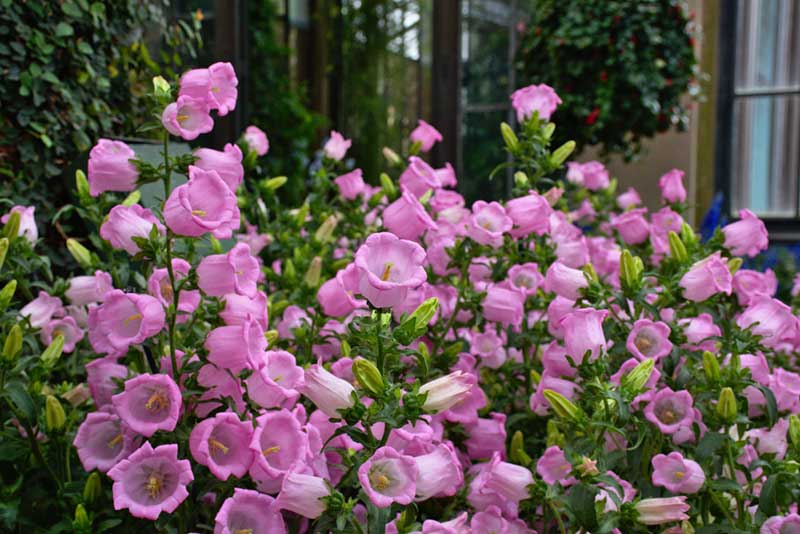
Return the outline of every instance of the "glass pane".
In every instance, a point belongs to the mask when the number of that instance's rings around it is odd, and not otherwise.
[[[738,0],[738,13],[736,73],[736,90],[791,86],[800,84],[800,3],[795,0]]]
[[[507,174],[505,170],[498,171],[490,182],[489,175],[496,166],[506,161],[506,155],[499,134],[499,123],[507,118],[504,110],[494,112],[482,112],[464,113],[462,121],[463,163],[462,170],[458,177],[461,191],[470,206],[473,201],[480,199],[493,200],[504,197],[507,178]]]
[[[800,143],[800,96],[738,98],[734,106],[733,159],[731,172],[732,194],[732,208],[748,208],[760,215],[778,217],[795,217],[797,212],[798,194],[798,153],[797,148]]]
[[[462,105],[466,105],[507,103],[509,90],[510,53],[509,44],[512,9],[510,3],[497,0],[467,0],[462,3],[462,74],[463,98]]]

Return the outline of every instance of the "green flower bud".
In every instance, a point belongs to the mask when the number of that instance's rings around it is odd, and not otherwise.
[[[305,284],[310,288],[314,288],[318,286],[320,281],[322,266],[322,258],[316,255],[312,260],[305,274],[304,279]]]
[[[502,122],[500,125],[501,134],[508,149],[512,153],[516,151],[518,147],[519,143],[518,139],[512,128],[505,122]]]
[[[547,123],[543,130],[543,134],[544,138],[549,140],[552,136],[556,127],[555,123],[550,122],[552,123]]]
[[[691,523],[688,521],[682,521],[680,527],[681,525],[681,534],[695,534],[695,530]]]
[[[385,391],[385,382],[378,368],[371,361],[361,358],[357,358],[352,365],[352,371],[359,384],[373,396],[379,396]]]
[[[514,181],[516,186],[520,188],[525,188],[529,187],[530,183],[528,178],[526,174],[521,171],[517,171],[514,175]]]
[[[551,166],[555,167],[559,167],[563,164],[576,148],[576,143],[573,141],[568,141],[555,150],[550,157]]]
[[[509,454],[510,458],[513,462],[526,467],[532,464],[532,460],[531,458],[524,449],[524,434],[520,431],[516,431],[512,437]]]
[[[732,423],[736,418],[738,412],[736,399],[733,390],[729,387],[722,388],[716,408],[717,415],[726,423]]]
[[[720,368],[719,363],[715,355],[708,351],[705,351],[702,356],[702,364],[707,381],[714,382],[720,380]]]
[[[609,185],[606,189],[606,193],[609,197],[613,197],[617,189],[618,185],[618,178],[614,178],[610,180]]]
[[[284,263],[283,270],[283,276],[288,280],[293,280],[296,276],[296,270],[293,262],[291,259],[287,259]]]
[[[689,261],[688,253],[683,243],[678,235],[673,231],[669,231],[668,236],[670,255],[674,260],[680,263],[685,263]]]
[[[2,352],[3,359],[8,362],[14,362],[22,349],[23,338],[21,326],[15,324],[8,333],[5,339]]]
[[[637,364],[630,372],[623,375],[620,382],[621,386],[632,393],[636,394],[643,390],[653,371],[655,363],[655,359],[648,358]]]
[[[60,402],[53,395],[49,395],[46,397],[45,408],[45,421],[47,430],[51,432],[56,431],[60,431],[64,426],[66,422],[66,415]]]
[[[588,263],[582,267],[582,270],[588,279],[590,283],[599,283],[599,279],[598,275],[596,271],[591,263]]]
[[[86,480],[83,491],[83,500],[90,504],[95,502],[102,494],[102,483],[100,475],[97,471],[93,471]]]
[[[743,259],[739,257],[736,257],[731,259],[727,262],[728,268],[731,274],[735,274],[741,267],[743,263]]]
[[[789,428],[788,433],[790,441],[796,448],[800,448],[800,418],[796,415],[789,415]]]
[[[215,255],[216,254],[222,254],[223,250],[222,251],[222,246],[219,240],[212,235],[208,235],[212,249]]]
[[[351,347],[349,343],[346,339],[342,339],[340,343],[341,351],[343,357],[348,358],[350,357],[351,353]]]
[[[74,529],[80,532],[84,532],[89,530],[91,526],[91,521],[89,518],[84,506],[82,504],[78,504],[75,510],[75,514],[73,524]]]
[[[326,218],[316,231],[314,236],[317,241],[323,243],[330,241],[338,224],[339,220],[337,214],[333,214]]]
[[[634,258],[628,249],[622,251],[620,259],[620,281],[624,288],[634,291],[638,289],[641,283],[641,276],[642,270],[637,263],[637,259],[641,261],[638,257]]]
[[[438,309],[439,305],[439,300],[435,296],[427,299],[414,310],[407,320],[412,320],[415,322],[417,329],[426,328]]]
[[[420,153],[422,146],[422,145],[421,141],[414,141],[411,145],[409,149],[409,154],[412,155],[416,155]]]
[[[12,299],[15,293],[17,286],[17,280],[11,280],[6,284],[0,292],[0,313],[4,312],[8,306]]]
[[[120,203],[124,206],[131,206],[136,204],[140,201],[141,197],[141,192],[138,190],[134,190]]]
[[[17,237],[19,233],[21,218],[20,213],[15,211],[11,213],[8,220],[5,224],[3,228],[3,236],[10,241]]]
[[[287,183],[288,179],[286,176],[280,176],[267,179],[262,181],[260,185],[262,189],[266,192],[273,192],[277,190]]]
[[[730,358],[726,367],[731,371],[738,372],[741,368],[741,359],[739,353],[733,353]]]
[[[553,390],[545,389],[543,393],[545,398],[551,406],[557,417],[577,421],[582,417],[582,412],[578,406],[577,406],[561,394]]]
[[[7,253],[9,246],[9,239],[5,237],[0,238],[0,268],[1,270],[6,258]]]
[[[433,189],[429,189],[419,198],[419,202],[424,206],[427,206],[433,194]]]
[[[155,76],[152,80],[154,90],[154,94],[157,98],[162,99],[171,98],[171,88],[169,83],[161,76]]]
[[[531,380],[532,383],[537,385],[540,383],[541,379],[541,375],[534,369],[533,368],[530,372],[530,376]]]
[[[83,205],[91,201],[90,187],[86,175],[82,170],[78,169],[75,174],[76,184],[76,188],[79,199]]]
[[[400,166],[403,162],[399,155],[389,147],[384,147],[382,150],[383,155],[389,164],[393,166]]]
[[[76,261],[85,269],[90,269],[93,263],[90,251],[76,240],[72,238],[68,238],[66,244],[68,250]]]
[[[304,202],[304,204],[298,209],[296,214],[295,219],[298,225],[302,226],[305,222],[310,210],[310,206],[308,202]]]
[[[279,338],[279,334],[277,330],[267,330],[264,335],[268,345],[269,346],[273,345],[278,339]]]
[[[394,199],[397,193],[396,187],[393,181],[389,175],[385,173],[381,173],[379,177],[380,184],[383,191],[389,200]]]
[[[559,430],[556,421],[553,419],[548,419],[546,427],[547,429],[546,445],[549,447],[555,445],[562,447],[564,446],[566,441],[564,436]]]
[[[684,244],[688,246],[692,246],[698,243],[698,237],[692,228],[687,222],[683,222],[681,227],[680,236]]]
[[[47,368],[51,368],[58,360],[63,352],[64,338],[62,335],[56,335],[50,344],[41,355],[42,364]]]

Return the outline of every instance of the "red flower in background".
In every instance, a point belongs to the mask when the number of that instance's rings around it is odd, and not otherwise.
[[[600,113],[600,109],[598,108],[594,108],[589,114],[586,119],[586,121],[585,121],[587,125],[592,125],[596,122],[598,118]]]

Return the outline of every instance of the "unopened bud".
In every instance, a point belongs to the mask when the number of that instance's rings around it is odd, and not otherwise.
[[[617,189],[618,185],[618,179],[614,178],[609,181],[609,185],[606,189],[606,191],[607,195],[613,197]]]
[[[424,206],[427,206],[433,194],[433,189],[429,189],[419,198],[419,202]]]
[[[620,258],[620,281],[624,288],[634,291],[638,289],[641,281],[641,273],[637,267],[635,259],[631,254],[629,250],[626,249],[622,251]]]
[[[82,170],[78,169],[75,174],[76,184],[76,188],[78,196],[82,204],[91,201],[90,188],[86,174]]]
[[[102,494],[102,483],[100,475],[97,471],[93,471],[86,480],[83,491],[83,499],[90,504],[95,502]]]
[[[222,251],[222,246],[220,241],[212,235],[209,235],[210,243],[214,254],[222,254],[223,250]]]
[[[520,431],[516,431],[512,437],[509,454],[510,458],[513,462],[526,467],[532,464],[532,460],[531,458],[524,449],[524,434]]]
[[[555,123],[550,122],[548,123],[547,123],[543,130],[543,134],[544,138],[549,140],[552,136],[556,127]]]
[[[91,391],[86,385],[81,383],[61,395],[61,397],[69,403],[73,408],[80,405],[91,397]]]
[[[704,351],[702,357],[702,364],[705,375],[708,381],[715,382],[720,379],[720,365],[715,355],[708,351]]]
[[[789,428],[788,433],[790,441],[796,448],[800,448],[800,418],[796,415],[789,415]]]
[[[739,257],[736,257],[731,259],[726,263],[731,274],[735,274],[741,267],[743,263],[743,259]]]
[[[410,316],[408,320],[413,320],[415,323],[417,328],[425,328],[429,323],[438,310],[439,304],[439,300],[435,297],[431,297],[426,300],[415,309]]]
[[[131,206],[136,204],[140,201],[141,197],[141,192],[138,190],[134,190],[120,203],[124,206]]]
[[[322,258],[319,256],[315,256],[312,260],[305,274],[304,279],[305,284],[309,287],[314,288],[318,286],[320,281],[322,266]]]
[[[264,335],[268,345],[268,347],[274,344],[279,338],[279,334],[277,330],[267,330]]]
[[[19,325],[15,324],[9,331],[5,339],[2,352],[3,359],[8,362],[12,362],[15,361],[21,350],[23,341],[22,330]]]
[[[348,358],[350,357],[351,353],[351,347],[349,343],[346,339],[342,339],[340,343],[341,351],[343,357]]]
[[[738,412],[736,399],[733,390],[729,387],[722,388],[716,408],[717,415],[726,423],[732,423],[736,418]]]
[[[286,176],[279,176],[263,180],[261,184],[262,189],[266,192],[273,192],[277,190],[287,183],[288,179]]]
[[[576,470],[584,476],[594,476],[599,474],[599,470],[597,467],[597,461],[590,458],[586,456],[582,456],[581,463],[577,465]]]
[[[556,446],[563,447],[565,444],[565,438],[563,434],[559,431],[557,424],[555,420],[551,418],[547,420],[546,430],[547,428],[546,444],[548,447],[556,445]]]
[[[383,191],[389,200],[393,200],[397,193],[396,187],[393,181],[389,175],[385,173],[381,173],[379,177],[380,184]]]
[[[352,371],[359,384],[373,396],[379,396],[385,391],[385,382],[378,368],[370,361],[363,358],[357,358],[352,365]]]
[[[692,246],[698,243],[698,237],[689,223],[683,222],[681,228],[680,235],[681,239],[686,246]]]
[[[514,173],[514,179],[515,185],[519,188],[523,189],[529,187],[530,183],[528,178],[526,174],[522,171],[518,171]]]
[[[55,335],[52,341],[44,351],[41,356],[42,363],[45,367],[50,368],[57,362],[63,352],[64,342],[64,335]]]
[[[90,251],[83,245],[73,238],[69,238],[66,242],[67,249],[80,266],[86,269],[90,269],[93,263]]]
[[[382,151],[383,155],[389,164],[393,166],[397,166],[402,165],[403,162],[399,155],[389,147],[384,147]]]
[[[419,154],[422,148],[422,142],[420,141],[414,141],[411,145],[409,149],[409,154],[411,155],[415,155]]]
[[[85,509],[81,503],[76,506],[73,524],[74,529],[79,532],[86,532],[91,526],[91,522]]]
[[[19,212],[14,211],[10,214],[8,219],[3,228],[3,236],[10,241],[18,236],[21,220],[21,216]]]
[[[541,374],[539,373],[534,369],[533,368],[530,372],[530,378],[532,383],[536,385],[540,384],[541,378]]]
[[[501,134],[508,149],[512,153],[516,151],[518,147],[519,143],[518,139],[512,128],[505,122],[502,122],[500,125]]]
[[[573,141],[568,141],[555,150],[550,157],[550,162],[553,167],[560,167],[567,159],[572,153],[576,147],[576,143]]]
[[[310,210],[310,206],[308,202],[304,202],[302,206],[297,210],[296,217],[296,221],[301,227],[305,222]]]
[[[152,80],[154,91],[155,96],[160,99],[163,98],[169,98],[171,95],[171,88],[169,82],[161,76],[155,76]]]
[[[632,393],[636,394],[643,390],[646,384],[650,378],[654,369],[655,361],[653,358],[647,358],[639,363],[630,371],[628,373],[624,374],[620,381],[621,386]]]
[[[328,242],[332,237],[339,221],[336,214],[333,214],[326,218],[316,231],[314,235],[315,238],[318,242],[323,243]]]
[[[581,418],[581,409],[561,394],[551,389],[545,389],[543,394],[557,416],[561,418],[577,421]]]
[[[17,286],[17,280],[11,280],[6,284],[0,292],[0,313],[4,312],[10,303],[15,293]]]
[[[64,426],[66,422],[66,415],[60,402],[53,395],[47,395],[45,403],[45,421],[47,430],[51,432],[56,431],[60,431]]]
[[[670,255],[674,260],[680,263],[685,263],[689,261],[688,253],[684,244],[678,235],[673,231],[669,231],[668,236]]]
[[[597,273],[595,269],[591,263],[587,263],[582,269],[590,283],[599,283],[599,278]]]
[[[287,259],[284,263],[282,272],[284,277],[288,280],[293,280],[296,276],[296,270],[293,262],[291,259]]]

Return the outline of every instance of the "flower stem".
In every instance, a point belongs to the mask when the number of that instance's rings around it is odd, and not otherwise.
[[[173,235],[171,230],[168,230],[166,244],[166,264],[172,295],[172,302],[168,308],[168,338],[171,364],[175,381],[179,382],[180,371],[177,360],[175,342],[176,319],[180,288],[176,287],[175,278],[172,262],[172,243]],[[165,131],[163,139],[163,152],[165,169],[164,178],[164,187],[165,191],[164,204],[171,193],[171,167],[169,157],[169,133]]]

